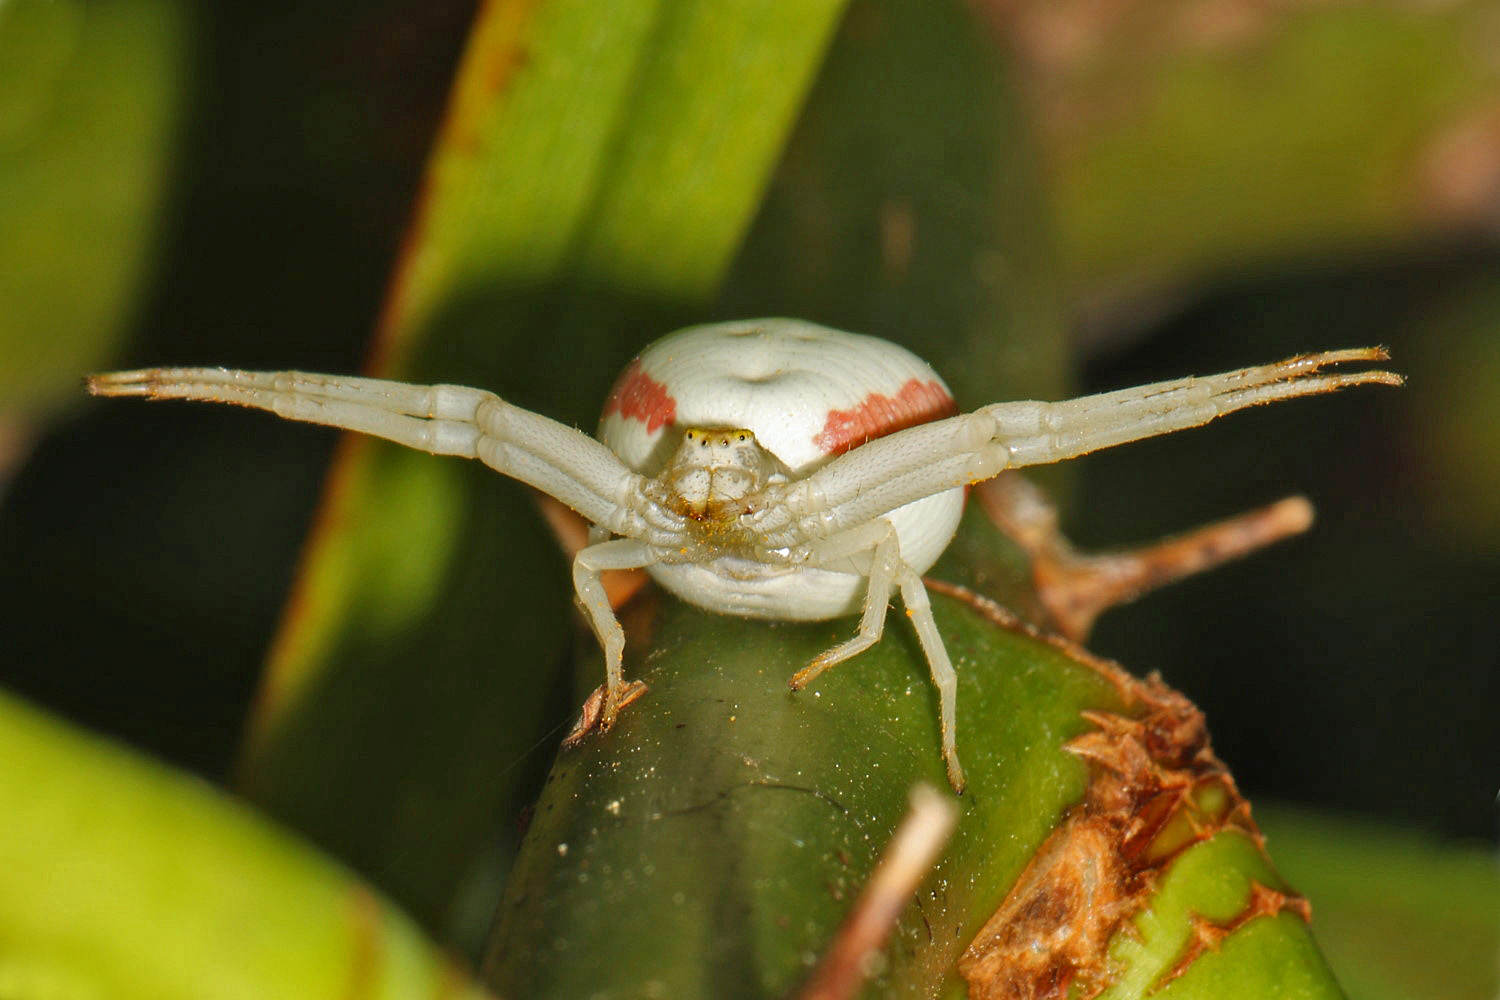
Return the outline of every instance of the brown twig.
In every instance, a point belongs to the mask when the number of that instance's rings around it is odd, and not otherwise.
[[[1038,488],[1019,474],[1008,473],[975,487],[976,496],[991,520],[1029,554],[1037,594],[1057,631],[1078,642],[1085,639],[1100,613],[1163,586],[1216,567],[1305,530],[1311,525],[1315,512],[1306,497],[1293,496],[1160,542],[1126,550],[1096,554],[1077,553],[1059,528],[1055,509]]]
[[[948,841],[958,816],[957,802],[927,785],[917,785],[911,790],[909,810],[891,838],[867,884],[841,924],[833,940],[797,1000],[845,1000],[854,996],[872,972],[873,963],[902,913]]]

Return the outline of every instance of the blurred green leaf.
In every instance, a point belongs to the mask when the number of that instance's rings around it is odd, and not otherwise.
[[[148,269],[159,209],[166,195],[173,135],[186,91],[186,12],[179,0],[124,0],[103,4],[69,0],[8,0],[0,6],[0,249],[0,413],[29,413],[76,397],[79,374],[104,365],[115,351],[115,340],[126,331],[139,286]]]
[[[1370,822],[1278,805],[1258,805],[1256,811],[1282,872],[1314,905],[1314,927],[1320,943],[1351,996],[1375,1000],[1489,1000],[1500,990],[1500,862],[1493,845],[1439,843],[1435,839]]]
[[[102,740],[78,732],[0,692],[0,907],[0,992],[8,998],[107,997],[117,1000],[206,1000],[249,997],[330,998],[480,997],[485,995],[405,918],[339,868],[202,783],[166,769]]]
[[[1495,129],[1500,72],[1491,56],[1495,6],[1482,0],[1437,5],[1363,4],[1257,8],[1164,2],[1092,11],[1040,3],[1016,5],[1003,14],[1031,59],[1030,83],[1048,156],[1059,244],[1071,285],[1084,293],[1110,292],[1129,282],[1187,284],[1225,270],[1282,259],[1411,244],[1435,232],[1484,224],[1492,215],[1497,182]]]
[[[712,294],[753,210],[842,4],[641,0],[604,5],[575,0],[488,4],[474,28],[377,338],[375,371],[395,377],[478,384],[565,421],[592,422],[610,379],[630,354]],[[552,668],[563,661],[572,631],[565,566],[523,491],[482,467],[353,441],[341,456],[271,664],[241,774],[249,795],[378,879],[426,921],[440,921],[458,880],[528,771],[517,766],[548,724]]]
[[[1072,380],[1057,269],[1033,140],[1002,52],[966,7],[951,3],[864,2],[852,5],[717,309],[726,318],[783,313],[900,342],[931,362],[950,384],[962,409],[1010,398],[1064,398]]]
[[[1420,507],[1429,530],[1454,550],[1468,554],[1500,552],[1500,396],[1494,389],[1500,382],[1500,340],[1494,333],[1500,326],[1500,280],[1491,268],[1447,286],[1437,302],[1406,319],[1405,325],[1414,332],[1410,363],[1415,376],[1410,397],[1416,426],[1412,430],[1412,448],[1420,452],[1422,473],[1416,487],[1422,492]]]

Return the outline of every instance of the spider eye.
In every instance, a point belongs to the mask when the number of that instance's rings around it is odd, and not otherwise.
[[[738,435],[738,441],[743,442],[747,440],[747,435],[743,433]]]

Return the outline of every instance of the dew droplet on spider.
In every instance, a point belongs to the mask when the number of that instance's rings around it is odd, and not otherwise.
[[[281,416],[376,435],[428,452],[475,458],[556,498],[592,522],[591,543],[574,558],[573,578],[579,600],[605,652],[606,683],[597,721],[605,727],[643,688],[622,678],[624,636],[599,579],[606,569],[643,569],[681,599],[715,611],[760,618],[818,620],[859,612],[859,625],[851,638],[818,656],[790,681],[798,688],[879,640],[893,592],[899,593],[939,691],[943,759],[955,790],[965,784],[955,741],[956,677],[932,615],[921,576],[950,542],[962,511],[965,487],[1012,468],[1054,462],[1122,443],[1192,427],[1250,406],[1362,384],[1399,385],[1401,377],[1383,370],[1327,371],[1332,365],[1386,360],[1379,347],[1324,352],[1208,377],[1192,377],[1059,402],[1007,401],[960,414],[943,380],[924,361],[895,344],[787,318],[691,327],[651,344],[627,366],[605,402],[598,438],[506,402],[488,391],[452,385],[422,386],[358,377],[200,368],[157,368],[93,376],[87,383],[94,394],[217,401],[269,410]]]

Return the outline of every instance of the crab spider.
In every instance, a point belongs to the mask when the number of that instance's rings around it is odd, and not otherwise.
[[[508,403],[491,392],[453,385],[420,386],[375,379],[286,372],[261,373],[211,368],[157,368],[92,376],[87,387],[97,395],[208,400],[269,410],[283,417],[367,433],[429,452],[473,458],[558,499],[592,523],[591,542],[574,559],[573,578],[578,599],[604,651],[606,678],[600,723],[612,724],[628,692],[622,671],[624,636],[599,580],[606,569],[643,569],[678,597],[713,611],[762,618],[815,621],[860,612],[856,634],[818,656],[790,681],[795,689],[880,640],[892,591],[900,591],[939,694],[942,753],[953,788],[965,785],[955,741],[956,674],[932,614],[921,575],[940,555],[956,531],[966,487],[1009,469],[1054,462],[1123,443],[1192,427],[1251,406],[1363,384],[1400,385],[1401,376],[1382,370],[1330,372],[1332,365],[1387,360],[1380,347],[1329,351],[1207,377],[1190,377],[1057,402],[1007,401],[959,415],[945,384],[926,363],[894,344],[786,318],[697,326],[658,340],[627,366],[606,402],[598,438]]]

